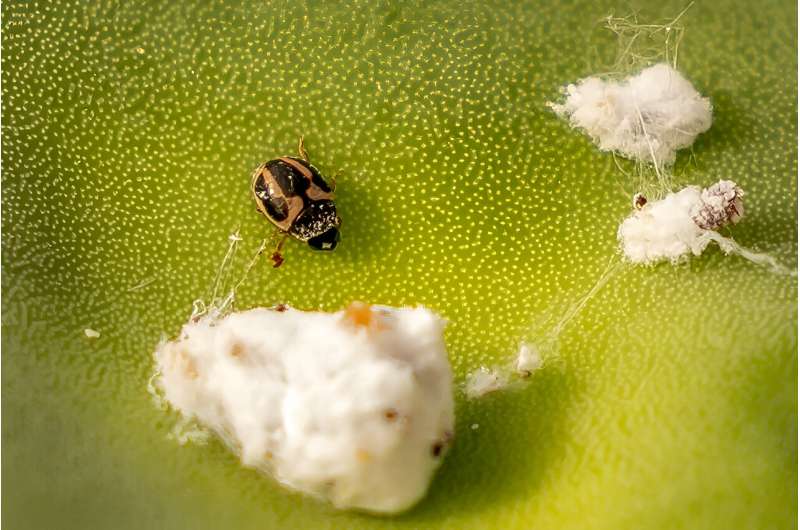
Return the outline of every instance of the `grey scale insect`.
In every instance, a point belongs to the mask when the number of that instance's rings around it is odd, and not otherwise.
[[[331,187],[315,167],[311,165],[301,136],[298,147],[299,157],[285,156],[260,164],[253,173],[251,187],[257,210],[265,216],[283,235],[272,257],[275,267],[279,267],[284,261],[280,251],[287,236],[307,243],[314,250],[331,251],[335,249],[340,239],[339,228],[341,224],[334,201],[335,180]]]

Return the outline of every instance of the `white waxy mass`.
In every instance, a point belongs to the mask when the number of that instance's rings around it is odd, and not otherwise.
[[[194,418],[217,433],[241,458],[242,464],[268,472],[289,487],[327,499],[337,507],[389,513],[405,510],[422,498],[452,439],[454,426],[452,376],[443,339],[444,320],[425,308],[387,308],[355,303],[342,312],[306,312],[283,307],[278,310],[261,308],[230,314],[220,319],[207,318],[185,324],[178,339],[160,344],[155,354],[160,375],[156,383],[169,403],[188,418]]]
[[[630,261],[637,264],[650,264],[666,260],[674,263],[689,255],[700,255],[713,239],[727,252],[731,250],[726,239],[714,231],[727,224],[739,222],[744,213],[742,198],[745,192],[732,181],[721,181],[705,189],[695,186],[689,186],[675,193],[670,193],[660,200],[646,203],[642,208],[635,211],[620,224],[618,236],[624,256]]]
[[[579,129],[587,133],[601,150],[616,152],[625,157],[661,167],[673,165],[677,151],[690,146],[698,135],[708,130],[712,122],[712,107],[709,99],[701,96],[691,83],[682,74],[666,63],[659,63],[644,69],[639,73],[619,81],[593,77],[588,77],[566,87],[564,103],[550,103],[551,108],[560,116],[568,120],[572,127]]]

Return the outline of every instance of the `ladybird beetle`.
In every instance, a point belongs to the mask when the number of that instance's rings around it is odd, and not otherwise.
[[[301,137],[298,145],[299,157],[285,156],[260,164],[252,176],[252,192],[258,211],[268,218],[284,235],[272,257],[275,267],[279,267],[283,260],[280,250],[287,235],[307,243],[312,249],[330,251],[335,249],[340,239],[339,230],[342,221],[337,214],[334,198],[335,181],[332,189],[315,167],[311,165]]]

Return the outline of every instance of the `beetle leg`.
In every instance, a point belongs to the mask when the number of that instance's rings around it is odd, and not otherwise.
[[[341,174],[338,170],[331,178],[331,184],[330,182],[331,192],[335,192],[337,183],[337,178],[341,176]]]
[[[299,137],[298,150],[299,155],[304,161],[309,162],[309,157],[308,153],[305,148],[304,143],[304,138],[302,135]]]
[[[284,260],[284,259],[281,253],[281,250],[288,236],[286,233],[283,233],[279,240],[277,245],[271,257],[273,264],[273,268],[277,268],[281,266]]]

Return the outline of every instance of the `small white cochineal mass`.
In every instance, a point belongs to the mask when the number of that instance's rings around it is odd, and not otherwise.
[[[517,372],[525,377],[529,376],[534,372],[543,366],[543,360],[537,345],[532,343],[521,343],[516,360],[516,368]]]
[[[665,260],[675,263],[685,256],[701,254],[712,239],[727,252],[732,249],[725,244],[727,240],[714,231],[727,224],[739,222],[744,213],[742,189],[731,181],[721,181],[704,190],[696,186],[689,186],[677,192],[669,194],[661,200],[647,203],[624,220],[618,229],[618,237],[625,257],[635,264],[650,264]]]
[[[551,108],[560,116],[569,120],[572,127],[584,130],[602,151],[614,151],[628,158],[661,166],[669,166],[675,162],[676,151],[690,146],[698,135],[708,130],[712,122],[712,107],[708,98],[702,97],[688,80],[676,70],[666,63],[659,63],[621,81],[605,80],[598,77],[588,77],[565,87],[566,100],[561,104],[550,103]]]
[[[465,393],[468,399],[474,399],[479,398],[485,395],[505,388],[509,383],[508,375],[497,368],[480,367],[480,368],[468,374],[465,383]]]
[[[160,344],[155,354],[160,375],[156,382],[167,401],[188,418],[193,418],[214,431],[241,456],[242,464],[268,472],[289,487],[330,500],[337,507],[388,513],[402,511],[417,502],[424,494],[451,441],[454,427],[452,376],[443,339],[444,320],[425,308],[387,308],[357,303],[338,313],[305,312],[283,306],[273,309],[260,308],[231,314],[220,319],[207,318],[186,324],[176,340]]]

